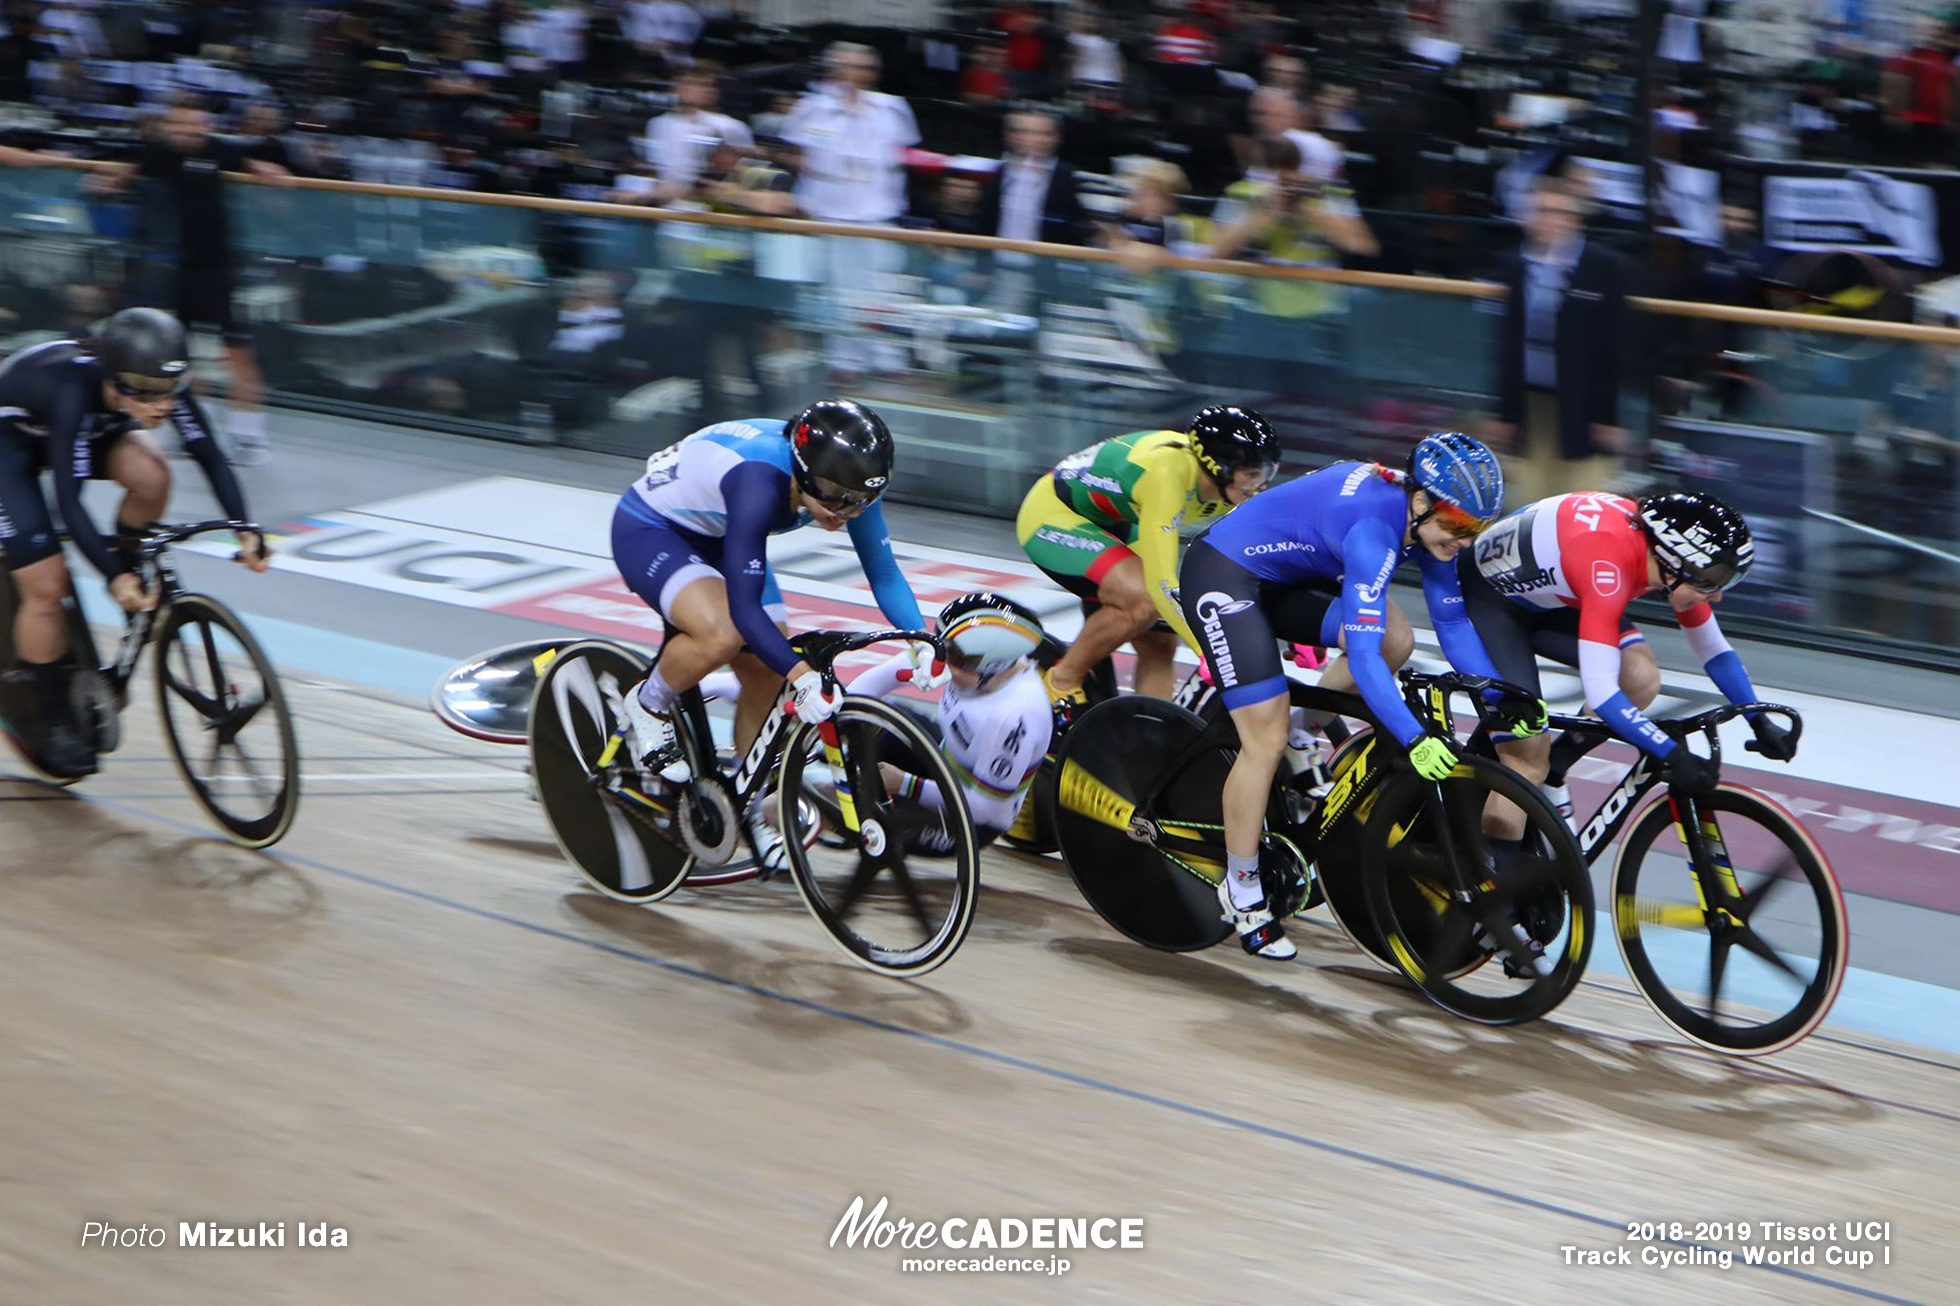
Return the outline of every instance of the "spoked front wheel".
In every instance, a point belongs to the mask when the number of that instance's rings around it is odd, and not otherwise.
[[[1373,919],[1399,968],[1438,1007],[1486,1024],[1517,1024],[1543,1016],[1565,999],[1583,974],[1593,938],[1594,901],[1589,874],[1573,835],[1536,786],[1488,759],[1466,757],[1441,784],[1426,782],[1409,770],[1390,780],[1364,827],[1363,876]],[[1496,847],[1483,831],[1486,805],[1493,794],[1523,809],[1527,825],[1518,849]]]
[[[281,838],[290,827],[299,802],[299,764],[293,720],[275,669],[253,636],[231,610],[208,596],[186,593],[173,599],[155,630],[158,709],[173,759],[194,799],[230,839],[246,847],[266,847]]]
[[[946,962],[969,931],[977,898],[979,850],[960,786],[931,736],[908,713],[878,700],[848,695],[825,728],[799,724],[786,746],[777,791],[779,828],[795,828],[799,795],[818,794],[836,814],[835,840],[786,841],[796,884],[811,912],[845,953],[868,968],[889,975],[917,976]]]
[[[1719,1051],[1760,1056],[1788,1047],[1812,1032],[1827,1014],[1843,981],[1848,953],[1848,929],[1842,893],[1822,853],[1797,824],[1776,805],[1748,790],[1725,785],[1697,801],[1704,863],[1697,871],[1670,801],[1655,802],[1636,820],[1622,844],[1613,879],[1615,933],[1630,975],[1657,1012],[1690,1039]]]

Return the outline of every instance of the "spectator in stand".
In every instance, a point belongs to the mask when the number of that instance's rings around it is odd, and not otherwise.
[[[1339,268],[1343,256],[1372,258],[1380,252],[1373,236],[1339,183],[1325,182],[1304,170],[1297,147],[1283,136],[1262,142],[1263,166],[1230,187],[1214,218],[1212,256],[1294,267]],[[1231,351],[1238,382],[1260,390],[1295,393],[1301,364],[1324,361],[1338,345],[1330,335],[1345,314],[1344,288],[1324,282],[1261,277],[1250,279],[1246,289],[1251,304],[1238,316],[1242,342]]]
[[[1097,107],[1113,107],[1120,101],[1125,79],[1125,71],[1120,48],[1104,31],[1104,16],[1100,9],[1088,3],[1070,7],[1068,44],[1069,78],[1074,93]]]
[[[784,137],[802,151],[802,168],[797,185],[797,200],[807,217],[841,223],[888,224],[906,209],[906,151],[918,143],[920,134],[910,105],[901,97],[875,91],[881,68],[878,54],[868,46],[839,41],[826,52],[827,80],[801,98],[784,126]],[[904,250],[888,241],[833,236],[827,240],[829,286],[841,309],[845,300],[872,287],[881,275],[903,266]],[[831,338],[830,365],[841,381],[865,370],[896,371],[903,358],[893,346],[835,332]]]
[[[269,456],[261,376],[249,329],[235,319],[232,300],[235,266],[229,238],[224,173],[248,171],[269,180],[287,180],[292,175],[281,165],[248,156],[244,150],[213,135],[209,114],[199,96],[180,92],[153,124],[136,162],[119,164],[99,175],[98,189],[114,192],[138,177],[146,184],[143,196],[145,241],[160,258],[157,267],[171,283],[166,294],[152,286],[150,297],[173,310],[187,328],[210,327],[221,334],[231,375],[230,430],[233,440],[232,461],[241,465],[263,463]]]
[[[989,38],[983,40],[973,48],[970,59],[961,75],[961,99],[969,106],[983,108],[1002,104],[1009,96],[1009,84],[1004,47],[999,41]]]
[[[1209,27],[1198,20],[1198,16],[1172,4],[1169,12],[1152,37],[1152,59],[1159,64],[1189,67],[1208,67],[1215,63],[1218,50],[1217,43]]]
[[[1500,448],[1518,442],[1511,468],[1511,502],[1522,503],[1567,492],[1611,488],[1627,437],[1618,424],[1622,361],[1627,339],[1627,298],[1635,273],[1625,257],[1585,238],[1584,224],[1590,208],[1581,188],[1564,177],[1538,177],[1525,201],[1523,246],[1501,264],[1496,277],[1509,291],[1499,340],[1498,377],[1499,416],[1488,434]]]
[[[579,0],[560,0],[554,4],[537,12],[536,21],[539,25],[538,52],[547,63],[550,76],[555,80],[582,81],[586,62],[590,19],[586,5]]]
[[[1030,0],[1009,0],[994,18],[993,27],[1006,34],[1005,62],[1011,95],[1018,98],[1038,97],[1046,92],[1048,52],[1048,21],[1045,11]]]
[[[1905,161],[1918,166],[1949,167],[1953,162],[1949,120],[1954,104],[1954,42],[1950,29],[1929,18],[1921,21],[1919,38],[1912,48],[1888,62],[1882,87],[1890,124],[1901,134]]]
[[[642,156],[653,165],[656,185],[648,201],[662,205],[693,190],[709,152],[728,145],[745,154],[755,147],[750,127],[733,117],[718,111],[720,66],[701,62],[681,72],[675,82],[676,108],[648,120],[641,144]]]
[[[625,36],[642,55],[673,65],[691,63],[691,52],[704,28],[704,21],[692,7],[677,0],[630,0],[624,7],[621,26]]]
[[[997,172],[987,181],[982,202],[982,231],[1007,239],[1068,244],[1086,244],[1090,233],[1089,218],[1080,198],[1079,183],[1074,168],[1057,158],[1062,135],[1059,120],[1045,111],[1029,110],[1010,113],[1005,124],[1008,149]]]
[[[1249,257],[1257,261],[1298,266],[1338,267],[1340,255],[1373,257],[1380,248],[1343,188],[1305,170],[1297,145],[1281,135],[1262,142],[1262,165],[1230,188],[1214,215],[1213,256],[1221,258]],[[1310,287],[1317,283],[1269,282],[1264,285]]]
[[[1248,104],[1248,115],[1258,143],[1282,138],[1292,143],[1300,155],[1303,170],[1323,181],[1333,182],[1341,180],[1345,172],[1345,156],[1340,147],[1327,137],[1304,126],[1304,108],[1293,92],[1274,88],[1262,88],[1254,92]]]

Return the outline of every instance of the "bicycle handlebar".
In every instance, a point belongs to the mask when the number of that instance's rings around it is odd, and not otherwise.
[[[827,679],[835,680],[831,670],[835,661],[843,655],[874,644],[891,641],[922,642],[931,646],[940,661],[945,659],[944,645],[937,635],[923,630],[913,631],[888,629],[859,632],[811,631],[797,636],[789,642],[804,660]]]
[[[1443,694],[1442,712],[1447,718],[1449,697],[1458,692],[1469,693],[1480,724],[1489,729],[1510,732],[1513,723],[1506,718],[1505,707],[1511,705],[1526,709],[1535,708],[1540,699],[1522,687],[1503,680],[1458,672],[1428,673],[1405,670],[1400,674],[1405,687],[1404,697],[1419,718],[1455,734],[1448,721],[1436,721],[1426,697],[1431,690]],[[1491,700],[1491,690],[1498,696]]]
[[[1802,736],[1803,726],[1801,715],[1796,709],[1780,704],[1759,701],[1745,704],[1726,704],[1689,717],[1657,720],[1653,723],[1667,735],[1685,745],[1688,738],[1698,733],[1708,740],[1711,759],[1719,761],[1721,752],[1717,727],[1747,713],[1782,715],[1790,722],[1790,743],[1793,753]],[[1598,717],[1553,712],[1549,719],[1549,727],[1570,733],[1583,732],[1602,742],[1618,736]],[[1759,741],[1751,739],[1744,742],[1745,751],[1761,753]]]
[[[264,528],[255,523],[233,520],[211,520],[198,523],[182,525],[170,525],[159,523],[147,529],[141,542],[141,548],[145,554],[159,553],[170,545],[206,533],[223,530],[238,533],[250,532],[259,535],[263,540]]]

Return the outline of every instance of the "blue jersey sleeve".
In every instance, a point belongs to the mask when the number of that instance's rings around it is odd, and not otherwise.
[[[861,514],[847,523],[847,530],[881,611],[895,628],[910,630],[924,630],[924,621],[915,597],[896,560],[880,503],[874,502]]]
[[[1346,652],[1358,689],[1384,730],[1407,747],[1423,734],[1421,727],[1402,699],[1395,677],[1382,655],[1388,582],[1401,559],[1401,550],[1389,524],[1371,516],[1355,524],[1342,539],[1341,554],[1344,566],[1342,583],[1343,631]]]
[[[1456,565],[1436,558],[1423,549],[1418,554],[1426,605],[1443,653],[1453,668],[1467,674],[1496,679],[1500,677],[1466,612]]]
[[[727,525],[724,549],[724,571],[730,615],[748,648],[775,673],[786,676],[800,659],[766,612],[763,596],[766,574],[766,542],[770,527],[788,501],[788,474],[760,460],[744,460],[725,474],[721,483]]]

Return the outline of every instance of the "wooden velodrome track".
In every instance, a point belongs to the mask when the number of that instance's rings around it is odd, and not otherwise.
[[[1024,1302],[1712,1303],[1955,1302],[1960,1268],[1960,1068],[1909,1050],[1820,1037],[1765,1065],[1717,1060],[1665,1041],[1658,1018],[1611,982],[1589,983],[1548,1022],[1520,1030],[1482,1030],[1441,1015],[1372,970],[1330,930],[1303,930],[1303,965],[1260,964],[1224,948],[1191,957],[1154,954],[1117,937],[1084,907],[1058,864],[990,852],[977,926],[961,955],[919,984],[857,970],[824,940],[789,885],[747,885],[633,909],[590,894],[561,861],[522,785],[520,751],[461,740],[418,706],[297,677],[290,684],[309,779],[295,832],[272,854],[245,853],[208,837],[161,748],[147,685],[124,722],[131,738],[104,773],[69,794],[0,779],[0,1302],[10,1306],[163,1306],[168,1303]],[[827,1245],[856,1195],[912,1219],[1143,1216],[1143,1249],[1072,1251],[1067,1275],[901,1272],[901,1252]],[[1891,1221],[1889,1266],[1793,1268],[1642,1267],[1628,1221]],[[176,1248],[178,1222],[301,1222],[345,1227],[346,1250]],[[172,1231],[161,1249],[80,1247],[89,1220]],[[1632,1267],[1569,1267],[1564,1247],[1633,1250]]]

